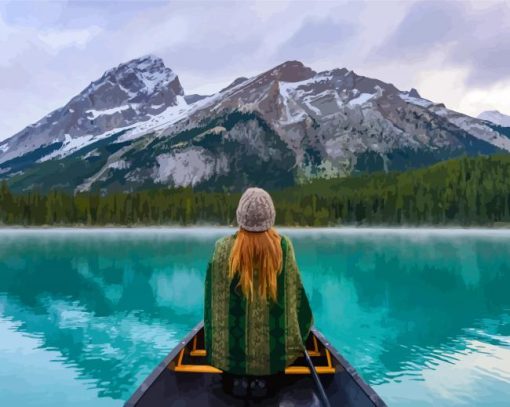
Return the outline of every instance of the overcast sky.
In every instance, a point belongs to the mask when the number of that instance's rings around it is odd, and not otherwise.
[[[346,66],[359,74],[391,82],[404,91],[414,87],[425,97],[459,111],[476,116],[480,111],[496,109],[510,115],[510,1],[308,1],[121,1],[0,1],[0,140],[8,137],[62,105],[108,69],[122,62],[150,53],[162,57],[166,65],[178,74],[186,93],[214,93],[239,76],[252,76],[290,59],[300,60],[317,71]]]

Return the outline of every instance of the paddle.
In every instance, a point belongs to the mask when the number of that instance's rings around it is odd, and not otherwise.
[[[322,400],[321,400],[324,407],[330,407],[330,405],[329,401],[322,384],[320,381],[319,377],[310,357],[306,349],[306,347],[304,347],[304,351],[305,357],[311,371],[314,380],[319,392],[319,394]]]

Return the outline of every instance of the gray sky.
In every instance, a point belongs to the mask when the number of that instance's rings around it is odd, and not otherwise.
[[[289,59],[300,60],[317,71],[345,67],[358,73],[392,83],[404,90],[414,87],[425,97],[467,114],[476,115],[482,111],[495,109],[510,115],[510,1],[227,1],[63,1],[46,1],[0,0],[0,107],[1,139],[8,137],[62,105],[108,69],[122,62],[150,53],[160,56],[179,76],[186,93],[214,93],[239,76],[251,76]]]

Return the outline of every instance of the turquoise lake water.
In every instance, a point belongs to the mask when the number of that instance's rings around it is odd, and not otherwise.
[[[120,406],[159,362],[202,317],[204,273],[215,239],[233,231],[226,229],[176,229],[54,230],[0,230],[0,405],[35,406]],[[302,230],[284,231],[293,239],[298,261],[315,316],[317,326],[391,406],[510,406],[510,231],[363,230]]]

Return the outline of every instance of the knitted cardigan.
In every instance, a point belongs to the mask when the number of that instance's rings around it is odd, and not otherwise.
[[[309,333],[314,320],[307,297],[302,284],[291,241],[285,236],[280,237],[283,254],[283,268],[277,279],[277,298],[275,302],[270,299],[263,301],[255,295],[251,302],[246,299],[238,286],[239,278],[228,279],[229,257],[236,235],[217,240],[212,260],[208,264],[206,276],[204,314],[205,342],[208,363],[226,372],[241,375],[267,375],[281,372],[303,354],[303,344]]]

